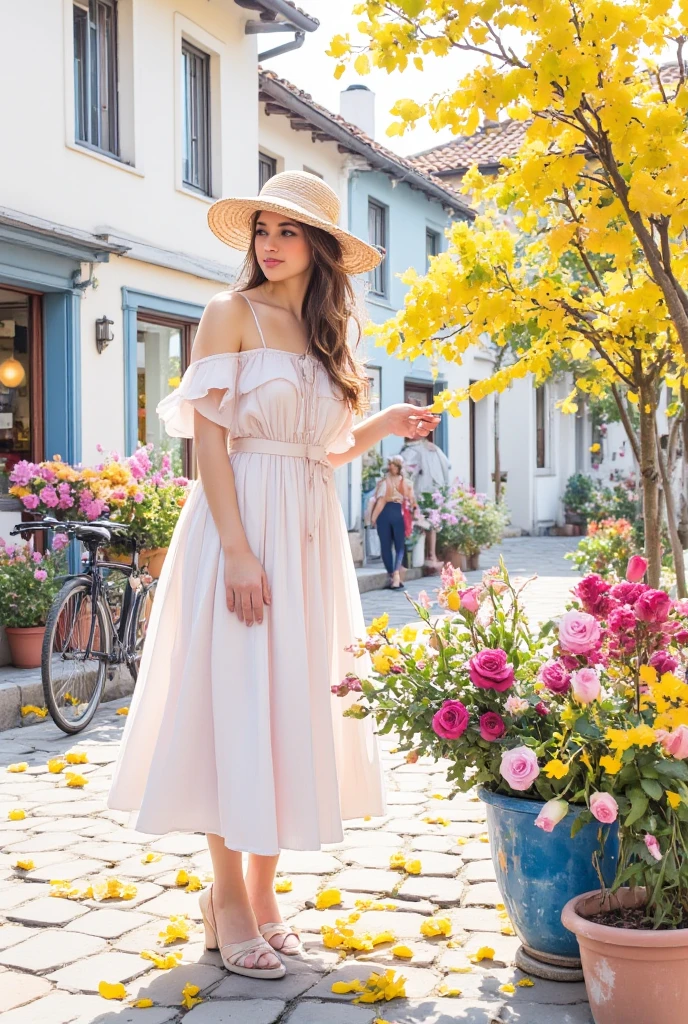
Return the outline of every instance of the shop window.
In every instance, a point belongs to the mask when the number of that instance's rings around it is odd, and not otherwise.
[[[185,186],[195,189],[207,195],[211,193],[210,168],[210,56],[183,40],[182,45],[182,74],[183,92],[182,97],[183,119],[183,182]]]
[[[20,460],[36,461],[41,458],[42,415],[41,394],[41,341],[40,334],[41,316],[40,297],[0,287],[0,494],[8,492],[8,475]]]
[[[73,7],[74,51],[75,129],[76,141],[115,156],[119,156],[118,121],[118,105],[117,0],[78,0]]]
[[[153,443],[157,448],[171,453],[174,472],[178,475],[192,475],[190,443],[184,439],[169,437],[155,411],[158,403],[177,387],[190,359],[191,348],[197,327],[195,323],[177,322],[142,312],[137,321],[137,403],[138,428],[137,437],[139,445]]]
[[[387,250],[387,207],[369,199],[368,209],[369,243]],[[378,296],[385,297],[387,293],[386,282],[386,260],[384,258],[370,274],[370,291]]]

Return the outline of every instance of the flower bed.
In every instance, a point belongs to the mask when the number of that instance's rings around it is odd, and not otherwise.
[[[575,551],[567,553],[564,557],[572,562],[581,573],[596,573],[606,578],[623,579],[626,567],[635,547],[632,524],[627,519],[604,519],[599,522],[592,521],[588,525],[587,536],[580,541]]]
[[[13,628],[44,626],[51,604],[62,582],[55,578],[67,568],[63,549],[68,540],[63,536],[55,536],[52,549],[43,554],[26,544],[8,545],[0,537],[0,625]]]
[[[497,504],[472,488],[457,482],[451,487],[441,487],[437,491],[424,493],[418,497],[420,509],[432,528],[437,531],[437,546],[440,551],[455,548],[469,556],[500,541],[506,521],[506,511],[503,505]]]

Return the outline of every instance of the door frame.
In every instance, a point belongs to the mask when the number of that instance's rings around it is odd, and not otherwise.
[[[28,325],[29,371],[29,402],[31,430],[30,455],[31,462],[41,462],[45,456],[44,419],[44,398],[45,394],[43,346],[44,342],[43,317],[43,293],[32,289],[0,282],[0,289],[26,296],[28,300]]]

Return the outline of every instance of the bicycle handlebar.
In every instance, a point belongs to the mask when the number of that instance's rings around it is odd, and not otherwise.
[[[46,530],[51,529],[57,532],[71,533],[92,528],[96,530],[108,530],[112,532],[118,532],[128,533],[129,525],[107,520],[96,520],[88,522],[78,521],[61,521],[48,516],[43,519],[33,522],[21,523],[17,524],[9,531],[11,536],[15,536],[33,532],[37,530]]]

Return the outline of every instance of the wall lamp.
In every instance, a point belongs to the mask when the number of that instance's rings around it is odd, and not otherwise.
[[[111,327],[115,322],[104,316],[95,321],[96,335],[96,345],[98,353],[102,354],[103,350],[115,339]]]

